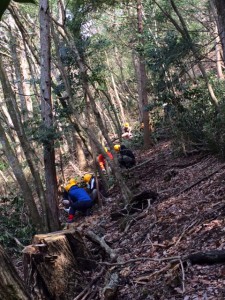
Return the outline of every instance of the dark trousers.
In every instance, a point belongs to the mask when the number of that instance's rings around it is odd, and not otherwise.
[[[130,168],[134,166],[135,164],[135,159],[132,158],[125,155],[124,155],[118,158],[118,160],[119,164],[121,168]]]
[[[70,214],[74,215],[75,213],[75,211],[79,211],[85,214],[88,209],[92,207],[94,203],[93,203],[92,199],[91,201],[86,201],[76,202],[72,202],[71,200],[71,204],[70,208],[69,213]]]

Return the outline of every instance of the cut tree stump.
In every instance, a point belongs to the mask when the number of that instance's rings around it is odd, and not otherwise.
[[[23,251],[24,265],[24,275],[26,283],[29,288],[33,299],[38,300],[40,299],[69,300],[73,299],[76,294],[81,292],[87,283],[82,271],[86,269],[89,270],[93,268],[93,263],[90,259],[92,258],[79,232],[73,229],[74,230],[67,230],[45,234],[40,234],[34,236],[32,245],[25,247]]]
[[[0,247],[0,299],[3,300],[30,300],[31,298],[26,290],[25,286],[22,281],[12,263],[10,259],[6,254],[1,246]]]

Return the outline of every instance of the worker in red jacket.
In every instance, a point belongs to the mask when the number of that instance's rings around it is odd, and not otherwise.
[[[97,159],[98,159],[98,162],[101,169],[103,173],[106,173],[106,160],[104,156],[105,155],[100,154]],[[104,148],[107,155],[108,155],[111,160],[113,159],[113,155],[111,153],[106,146],[105,148]]]

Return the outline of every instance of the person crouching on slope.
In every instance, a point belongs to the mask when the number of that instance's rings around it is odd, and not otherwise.
[[[88,173],[84,175],[82,179],[86,183],[87,187],[87,191],[90,195],[90,196],[94,202],[97,200],[97,187],[95,178],[92,174],[88,174]]]
[[[105,157],[101,154],[97,156],[99,157],[97,158],[98,160],[99,165],[103,173],[106,173],[106,161]],[[112,161],[113,157],[113,156],[109,150],[105,147],[105,149],[104,147],[106,153]]]
[[[67,200],[69,201],[69,205],[70,205],[68,218],[67,223],[72,223],[74,218],[75,212],[75,211],[79,211],[83,213],[84,215],[88,215],[88,213],[89,209],[93,206],[94,202],[93,201],[89,195],[85,190],[85,189],[78,187],[77,182],[75,179],[70,179],[69,182],[64,188],[63,199],[64,197],[63,203]]]
[[[121,168],[129,168],[133,167],[136,163],[135,157],[132,151],[125,146],[124,145],[120,145],[116,144],[118,145],[114,145],[114,149],[118,154],[118,161]]]
[[[98,197],[97,188],[96,178],[91,174],[88,174],[88,173],[84,175],[82,179],[87,185],[87,191],[90,195],[93,201],[96,202]],[[103,185],[100,179],[98,179],[98,181],[99,193],[104,197],[106,197],[107,194]]]

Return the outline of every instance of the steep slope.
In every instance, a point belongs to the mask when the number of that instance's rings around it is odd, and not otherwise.
[[[111,221],[111,213],[119,210],[120,200],[115,188],[102,211],[95,209],[93,216],[78,219],[74,225],[85,234],[91,229],[97,235],[103,238],[115,252],[118,258],[116,263],[107,265],[107,270],[119,274],[118,299],[225,299],[225,294],[223,286],[225,281],[224,275],[225,271],[223,264],[207,265],[192,265],[181,262],[182,257],[198,251],[204,252],[215,249],[220,250],[224,248],[225,208],[224,196],[225,164],[215,157],[207,154],[199,154],[188,157],[177,158],[173,157],[169,142],[163,142],[147,152],[140,151],[136,153],[139,165],[126,176],[128,185],[132,187],[134,193],[148,189],[158,192],[158,197],[156,201],[134,214],[115,221]],[[104,255],[100,247],[90,244],[100,269],[110,260]],[[95,290],[104,286],[104,277],[95,282]],[[99,293],[91,294],[91,292],[84,298],[75,299],[99,299]],[[96,276],[96,274],[89,274],[90,280]]]

